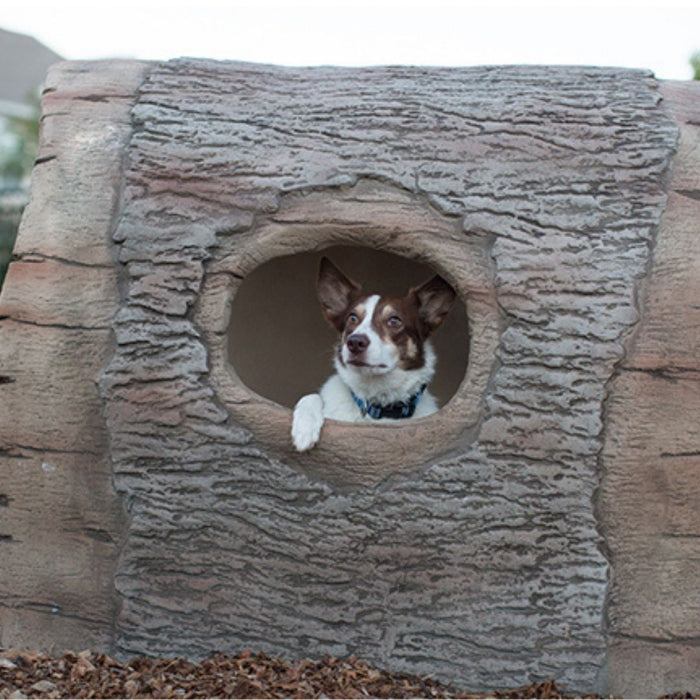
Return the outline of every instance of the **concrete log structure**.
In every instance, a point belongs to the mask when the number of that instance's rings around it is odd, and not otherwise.
[[[554,676],[572,691],[641,695],[700,688],[700,508],[698,350],[700,319],[700,84],[657,82],[648,72],[591,68],[287,68],[194,60],[58,64],[48,76],[33,189],[0,301],[0,644],[59,650],[92,646],[119,654],[190,655],[250,648],[288,657],[355,654],[388,668],[430,674],[472,689],[491,689]],[[317,451],[298,456],[289,445],[290,398],[330,370],[329,352],[287,344],[290,331],[318,312],[311,278],[318,255],[329,249],[359,272],[376,267],[374,281],[398,275],[402,288],[423,272],[438,271],[456,287],[462,306],[443,339],[444,407],[437,415],[395,427],[328,423]]]

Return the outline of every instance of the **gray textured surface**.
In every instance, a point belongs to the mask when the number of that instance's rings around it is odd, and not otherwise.
[[[517,683],[552,675],[580,691],[593,688],[604,657],[603,614],[607,569],[593,512],[606,387],[637,317],[636,286],[649,264],[649,250],[665,201],[663,180],[678,130],[660,108],[656,83],[645,73],[595,69],[353,70],[301,70],[182,61],[154,66],[138,95],[117,236],[125,269],[123,305],[115,320],[116,351],[102,382],[117,483],[128,507],[130,526],[116,578],[123,605],[118,627],[118,648],[128,652],[196,653],[247,646],[292,656],[357,653],[377,664],[438,674],[474,688]],[[377,487],[342,492],[268,455],[256,433],[231,420],[208,383],[207,350],[190,315],[208,263],[219,255],[217,232],[244,237],[256,217],[274,212],[284,192],[353,185],[360,177],[377,180],[427,199],[443,216],[460,217],[465,238],[489,236],[503,333],[477,440],[459,454]]]
[[[640,292],[640,305],[644,313],[610,386],[605,418],[605,443],[600,459],[603,467],[599,507],[613,574],[608,603],[609,637],[609,691],[630,696],[658,696],[672,689],[700,689],[700,464],[700,242],[700,83],[662,83],[665,109],[680,123],[680,140],[668,179],[669,196],[654,247],[651,267]]]
[[[657,84],[646,72],[579,68],[391,69],[291,69],[200,61],[115,62],[58,65],[48,79],[38,168],[0,304],[0,645],[60,650],[90,646],[113,653],[188,654],[248,647],[290,657],[353,653],[390,668],[429,673],[472,689],[502,687],[549,676],[581,693],[600,688],[630,696],[698,687],[697,414],[699,84]],[[354,242],[427,262],[455,284],[467,306],[471,336],[468,375],[448,405],[436,416],[398,429],[327,425],[317,453],[302,459],[287,446],[290,411],[250,393],[224,363],[231,296],[247,273],[269,257]]]
[[[0,647],[56,650],[112,647],[118,600],[113,583],[117,557],[126,526],[123,505],[115,492],[102,402],[96,383],[113,352],[111,318],[118,306],[117,269],[110,237],[119,200],[124,150],[131,134],[130,110],[146,66],[136,62],[59,64],[49,73],[42,102],[41,135],[37,163],[33,171],[31,200],[24,212],[14,253],[0,298]]]

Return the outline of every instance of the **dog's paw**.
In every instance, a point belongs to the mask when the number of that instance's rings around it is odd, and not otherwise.
[[[309,450],[318,442],[324,419],[323,412],[323,403],[319,394],[311,394],[301,398],[294,407],[291,434],[293,443],[296,450],[301,452]]]

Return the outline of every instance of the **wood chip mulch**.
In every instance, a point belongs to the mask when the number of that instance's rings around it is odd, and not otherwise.
[[[290,663],[248,652],[233,656],[218,654],[198,663],[182,659],[159,659],[137,658],[124,664],[106,655],[87,650],[77,654],[69,653],[57,658],[34,652],[10,650],[0,652],[0,699],[47,698],[481,698],[570,698],[552,681],[486,695],[470,694],[458,691],[431,678],[377,670],[354,658],[342,660],[327,657],[319,661],[304,660]],[[689,694],[674,697],[694,697]]]

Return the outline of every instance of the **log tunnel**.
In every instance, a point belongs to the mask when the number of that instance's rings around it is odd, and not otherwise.
[[[699,687],[698,439],[699,91],[700,84],[659,82],[647,71],[554,67],[303,69],[186,59],[161,63],[118,61],[57,64],[49,75],[43,99],[40,151],[32,189],[0,300],[0,645],[57,650],[91,647],[113,654],[200,655],[249,648],[286,657],[357,654],[373,663],[486,690],[554,677],[572,692],[635,695]],[[289,335],[302,305],[320,322],[316,300],[294,296],[297,279],[309,278],[322,251],[330,251],[372,285],[387,278],[401,287],[434,270],[456,287],[462,306],[440,340],[442,410],[396,431],[334,423],[313,455],[295,455],[288,438],[293,396],[328,370],[327,335],[313,351],[316,360],[281,376],[274,373],[269,330],[255,316],[272,314],[255,297],[282,307]]]

